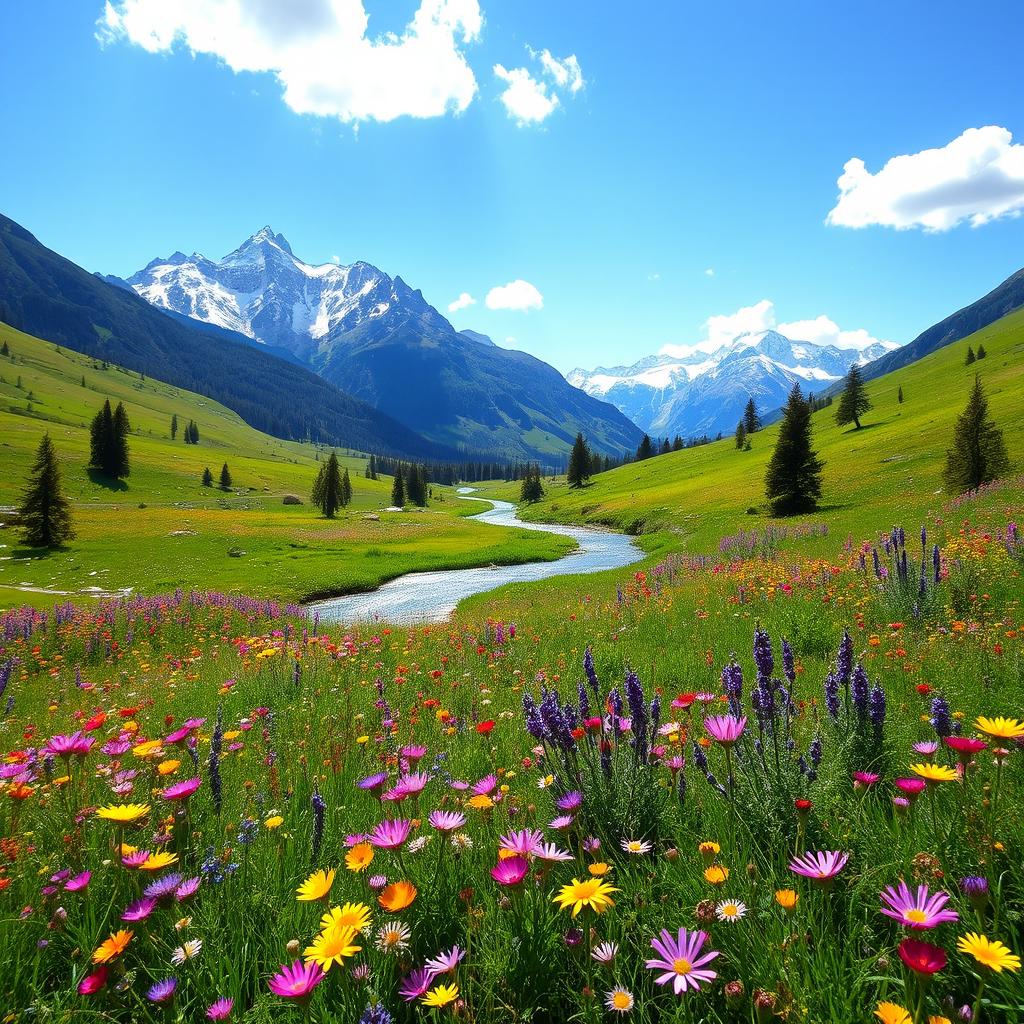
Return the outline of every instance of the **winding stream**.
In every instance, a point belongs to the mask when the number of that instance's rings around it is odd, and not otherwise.
[[[307,606],[324,621],[346,623],[381,621],[397,624],[445,621],[463,598],[489,591],[511,582],[531,582],[561,575],[588,574],[626,566],[640,560],[644,556],[629,536],[580,527],[525,522],[518,517],[515,505],[505,501],[477,498],[461,493],[461,499],[488,502],[492,507],[470,518],[484,523],[553,533],[573,538],[578,544],[577,550],[557,560],[532,562],[516,565],[410,573],[397,577],[373,591],[312,602]]]

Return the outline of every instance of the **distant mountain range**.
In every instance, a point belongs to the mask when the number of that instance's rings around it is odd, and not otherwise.
[[[367,263],[309,265],[297,257],[286,239],[267,226],[219,261],[179,252],[153,261],[125,281],[107,277],[105,281],[128,287],[158,308],[245,336],[257,345],[283,352],[348,393],[367,402],[426,437],[448,446],[528,458],[563,457],[581,429],[594,449],[616,455],[636,447],[642,432],[612,405],[572,387],[554,368],[527,353],[502,349],[482,333],[456,330],[415,288]]]
[[[360,450],[385,451],[405,459],[455,460],[457,450],[427,439],[364,401],[352,397],[315,375],[307,368],[280,358],[227,331],[168,316],[126,289],[112,286],[42,245],[28,230],[0,214],[0,319],[20,330],[209,397],[235,411],[252,426],[279,437],[314,440]]]
[[[684,439],[733,432],[748,400],[752,397],[763,415],[780,407],[796,382],[806,392],[821,392],[845,375],[853,361],[865,364],[896,347],[893,343],[876,342],[856,351],[790,339],[773,330],[740,335],[727,344],[710,351],[696,344],[683,356],[652,355],[630,366],[571,371],[566,379],[587,392],[611,402],[647,433],[659,437],[681,435]]]

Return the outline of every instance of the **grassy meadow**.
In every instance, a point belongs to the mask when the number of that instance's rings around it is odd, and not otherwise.
[[[527,516],[633,529],[648,557],[628,570],[505,588],[470,599],[443,625],[327,627],[285,602],[366,563],[423,565],[432,543],[488,562],[482,543],[507,552],[513,541],[465,518],[463,504],[443,490],[427,513],[361,518],[387,501],[389,482],[369,486],[355,471],[356,510],[328,524],[303,507],[277,508],[282,493],[308,494],[316,453],[254,434],[226,413],[201,428],[200,449],[172,446],[165,432],[171,409],[196,397],[119,379],[135,395],[132,494],[97,492],[82,470],[85,420],[98,399],[88,367],[42,343],[18,366],[1,365],[8,397],[14,369],[45,397],[81,534],[61,555],[74,586],[102,567],[110,590],[134,573],[136,594],[88,601],[22,593],[0,619],[0,1001],[11,1022],[311,1021],[398,1024],[415,1021],[570,1022],[986,1024],[1024,1019],[1024,841],[1019,824],[1024,791],[1023,489],[1018,476],[964,497],[941,492],[941,459],[976,368],[1019,472],[1024,318],[1009,317],[982,335],[988,359],[967,370],[958,345],[868,386],[875,405],[860,433],[835,429],[828,409],[813,418],[825,463],[825,509],[784,523],[763,516],[761,483],[775,428],[754,435],[751,453],[724,442],[613,470],[577,493],[556,483]],[[44,421],[9,411],[0,414],[21,475]],[[257,490],[224,498],[197,487],[201,466],[225,461]],[[49,586],[58,562],[16,563]],[[512,486],[494,483],[480,492],[515,499]],[[228,543],[246,549],[245,559],[220,556]],[[68,384],[86,372],[85,393]]]
[[[15,530],[0,530],[0,607],[26,602],[44,605],[59,597],[126,591],[157,593],[180,587],[256,594],[287,601],[372,588],[403,572],[555,558],[572,547],[565,539],[528,531],[497,529],[465,520],[480,507],[456,498],[452,489],[434,485],[434,497],[425,511],[379,512],[390,504],[391,478],[365,479],[366,456],[339,452],[353,485],[353,503],[329,522],[308,501],[321,452],[312,445],[283,441],[253,430],[231,411],[207,399],[111,366],[105,370],[88,358],[0,325],[0,342],[6,341],[13,356],[0,360],[0,433],[3,455],[0,506],[17,505],[40,437],[48,430],[61,458],[65,489],[74,504],[77,540],[65,549],[47,554],[21,549]],[[90,420],[106,398],[125,403],[131,427],[131,475],[116,487],[88,472]],[[234,485],[230,492],[200,486],[203,469],[208,465],[216,479],[227,461]],[[186,446],[181,437],[190,419],[200,427],[200,444]],[[179,420],[178,440],[170,440],[171,416]],[[283,505],[288,493],[301,498],[303,505]]]

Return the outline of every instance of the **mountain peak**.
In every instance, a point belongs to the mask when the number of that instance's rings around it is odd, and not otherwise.
[[[253,244],[259,246],[268,244],[273,245],[281,249],[290,256],[295,256],[288,241],[282,234],[274,232],[273,228],[268,224],[263,227],[257,232],[250,237],[244,245]]]

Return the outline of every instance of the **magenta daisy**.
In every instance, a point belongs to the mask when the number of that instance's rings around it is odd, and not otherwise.
[[[406,1002],[414,1001],[423,995],[433,985],[434,975],[428,968],[419,968],[410,972],[403,980],[399,989],[399,993]]]
[[[149,897],[144,897],[130,904],[124,911],[121,916],[122,921],[132,922],[143,920],[150,915],[156,906],[156,899]]]
[[[914,893],[902,880],[896,887],[888,886],[879,896],[884,905],[880,912],[898,921],[906,927],[917,929],[929,929],[946,922],[954,922],[960,919],[958,913],[945,907],[949,899],[949,894],[941,891],[929,895],[928,885],[919,885]]]
[[[706,965],[721,954],[713,950],[702,954],[703,948],[708,939],[708,934],[701,930],[691,932],[684,928],[680,928],[676,937],[663,928],[659,937],[651,940],[651,945],[660,957],[646,960],[646,968],[662,972],[655,979],[657,984],[664,985],[672,982],[675,994],[680,995],[689,990],[698,990],[702,983],[713,981],[717,975],[716,971],[705,969]]]
[[[844,868],[849,858],[848,854],[836,851],[824,851],[822,852],[808,852],[799,857],[793,858],[790,863],[790,870],[795,873],[820,884],[828,884]]]
[[[188,799],[200,786],[202,781],[199,777],[191,779],[185,780],[175,783],[161,791],[161,795],[162,799],[170,801]]]
[[[234,1002],[232,998],[226,997],[222,997],[217,1000],[207,1008],[205,1016],[210,1020],[215,1021],[222,1021],[227,1019],[230,1015],[233,1009]]]
[[[465,951],[455,944],[452,949],[426,961],[426,968],[435,975],[440,975],[454,972],[465,955]]]
[[[495,881],[504,886],[515,886],[522,882],[526,875],[529,868],[526,858],[518,855],[502,859],[495,868],[491,869],[490,874]]]
[[[411,821],[404,819],[384,820],[370,833],[369,840],[372,845],[380,848],[391,849],[400,847],[408,837],[411,825]]]
[[[446,832],[453,831],[462,827],[466,824],[466,820],[465,815],[460,812],[437,810],[433,810],[429,817],[429,821],[432,826],[439,831]]]
[[[543,834],[540,830],[525,829],[512,832],[500,838],[499,843],[500,849],[512,852],[524,857],[532,855],[543,844],[544,838]]]
[[[91,871],[85,871],[67,880],[64,885],[65,891],[73,892],[84,889],[88,884],[91,878]]]
[[[43,755],[57,756],[69,760],[71,756],[85,757],[97,740],[92,737],[85,737],[81,731],[77,731],[71,734],[58,735],[51,737],[41,751]]]
[[[299,960],[290,965],[282,965],[277,974],[268,980],[268,986],[273,993],[284,998],[301,999],[309,998],[316,987],[326,977],[323,971],[316,963],[304,964]]]
[[[705,730],[716,742],[723,746],[730,746],[736,743],[744,731],[748,720],[745,716],[738,718],[731,715],[707,716],[704,720]]]
[[[497,777],[493,774],[489,774],[471,787],[474,795],[489,795],[497,785]]]

